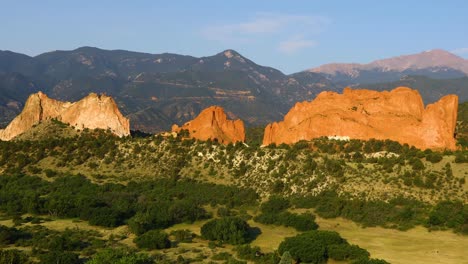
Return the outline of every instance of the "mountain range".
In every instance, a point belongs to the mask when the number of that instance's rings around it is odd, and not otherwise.
[[[426,102],[434,102],[442,95],[453,93],[459,95],[461,103],[467,100],[468,70],[468,61],[440,49],[417,54],[376,61],[369,64],[332,64],[288,75],[273,68],[259,65],[233,50],[226,50],[212,56],[198,57],[166,53],[162,54],[154,54],[117,50],[106,50],[90,47],[83,47],[70,51],[53,51],[33,57],[9,51],[0,51],[0,125],[5,126],[20,112],[29,94],[41,91],[60,100],[75,101],[85,96],[91,92],[104,93],[113,97],[124,115],[130,119],[133,130],[140,130],[150,132],[169,130],[172,124],[182,124],[196,117],[201,110],[212,105],[221,105],[230,119],[240,118],[245,121],[247,126],[261,125],[281,119],[295,102],[314,99],[321,91],[340,91],[346,86],[356,86],[378,90],[393,89],[400,82],[410,82],[409,86],[419,90]]]
[[[416,54],[399,56],[375,61],[367,64],[347,63],[337,63],[327,64],[307,70],[309,72],[319,73],[325,76],[334,82],[346,86],[394,81],[405,76],[412,75],[420,75],[438,79],[460,78],[468,75],[468,60],[462,58],[444,50],[438,49],[426,51]]]

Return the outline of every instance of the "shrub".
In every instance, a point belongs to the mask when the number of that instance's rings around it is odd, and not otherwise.
[[[81,262],[77,254],[71,252],[57,251],[51,251],[39,257],[42,263],[47,264],[80,264]]]
[[[336,245],[330,245],[328,248],[328,257],[337,260],[360,259],[367,259],[370,255],[368,251],[359,247],[360,246],[345,244],[338,244]]]
[[[283,213],[280,217],[280,221],[283,225],[288,226],[294,227],[296,230],[301,231],[306,231],[315,230],[319,227],[318,226],[315,221],[315,216],[309,213],[299,214]]]
[[[328,258],[332,258],[336,260],[368,259],[369,253],[365,250],[354,245],[350,245],[347,241],[340,237],[338,233],[330,231],[317,231],[310,231],[293,237],[287,238],[281,243],[278,250],[280,254],[284,254],[285,252],[289,252],[293,258],[295,260],[299,262],[318,263],[322,263],[326,262]]]
[[[81,250],[82,249],[87,245],[78,238],[74,237],[73,238],[72,231],[67,231],[59,235],[57,235],[50,239],[50,240],[47,245],[47,249],[58,252],[65,251]]]
[[[18,239],[22,238],[28,235],[29,234],[24,233],[21,231],[13,227],[11,228],[1,225],[0,226],[0,245],[7,245],[15,243]]]
[[[362,259],[352,262],[352,264],[390,264],[390,263],[384,260],[380,259]]]
[[[150,257],[144,254],[138,254],[128,251],[124,249],[106,249],[101,251],[94,255],[92,259],[85,264],[111,264],[109,263],[116,264],[153,264],[154,262]]]
[[[410,161],[411,167],[412,165],[413,170],[423,170],[425,167],[422,161],[418,158],[412,158]]]
[[[217,215],[220,217],[224,217],[233,216],[233,212],[229,209],[225,207],[219,207],[217,211]]]
[[[261,205],[261,211],[264,213],[278,213],[283,211],[289,208],[290,204],[288,200],[282,197],[274,196],[273,196],[266,202]]]
[[[0,263],[17,264],[27,264],[32,263],[32,262],[28,260],[28,256],[21,252],[21,251],[13,249],[14,250],[0,250]]]
[[[443,157],[440,153],[436,153],[432,152],[426,155],[426,160],[432,163],[437,163],[441,161]]]
[[[194,234],[188,230],[175,230],[170,233],[170,234],[174,236],[176,241],[182,243],[191,243],[194,236]]]
[[[133,217],[128,220],[128,224],[130,231],[134,233],[135,234],[140,235],[154,228],[152,219],[153,220],[150,214],[141,212],[137,212]]]
[[[139,248],[148,249],[158,249],[169,248],[170,246],[170,242],[167,234],[159,230],[151,230],[135,238],[134,241]]]
[[[257,258],[257,253],[260,252],[260,248],[256,246],[254,247],[253,247],[248,244],[244,245],[240,245],[235,248],[235,252],[236,251],[239,258],[247,260],[255,260],[256,256]]]
[[[468,154],[467,154],[463,152],[457,152],[455,156],[455,163],[467,163],[468,161]]]
[[[468,234],[468,205],[464,204],[460,201],[440,201],[430,213],[426,224],[430,227],[445,227],[452,228],[459,232],[463,233]]]
[[[280,264],[292,264],[294,260],[290,253],[288,252],[290,251],[285,251],[282,255],[281,259],[279,263]]]
[[[345,243],[345,240],[340,237],[338,233],[330,231],[311,231],[298,235],[294,237],[286,238],[280,245],[278,250],[281,255],[288,250],[290,252],[294,259],[304,262],[320,263],[326,261],[326,247],[330,245],[339,244]]]
[[[263,213],[255,217],[254,221],[265,224],[283,225],[289,227],[293,227],[299,231],[307,231],[314,230],[318,228],[318,226],[315,221],[315,215],[308,213],[300,214],[295,214],[287,212],[283,212],[278,214],[268,213]]]
[[[207,212],[204,209],[197,205],[197,203],[191,200],[184,200],[180,201],[172,202],[168,212],[172,219],[172,222],[177,223],[187,222],[190,223],[200,219],[206,219],[208,216]]]
[[[97,208],[90,208],[89,210],[89,214],[87,218],[90,224],[93,225],[108,227],[115,227],[123,224],[123,218],[122,214],[111,208],[105,207],[101,207]]]
[[[331,175],[332,175],[336,177],[340,177],[344,176],[344,170],[345,164],[343,160],[327,159],[326,158],[324,162],[325,168]]]
[[[327,261],[326,254],[326,248],[321,242],[311,239],[302,239],[288,238],[280,244],[279,250],[280,254],[288,251],[293,257],[297,262],[317,263],[323,263]]]
[[[241,244],[246,243],[249,239],[249,235],[250,227],[247,222],[238,217],[225,217],[227,218],[215,219],[210,221],[204,224],[201,228],[201,233],[202,237],[208,240],[215,240],[232,244]]]

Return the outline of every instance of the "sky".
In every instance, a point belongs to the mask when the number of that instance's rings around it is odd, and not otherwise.
[[[90,46],[106,49],[120,49],[152,53],[175,53],[200,57],[213,55],[227,49],[233,49],[258,64],[276,68],[286,73],[296,72],[328,63],[339,62],[369,63],[373,60],[439,48],[455,53],[461,57],[468,58],[468,0],[361,1],[357,0],[292,0],[288,1],[268,0],[205,1],[201,0],[181,1],[138,0],[130,1],[109,0],[51,1],[0,0],[0,50],[9,50],[33,56],[53,50],[72,50],[82,46]]]

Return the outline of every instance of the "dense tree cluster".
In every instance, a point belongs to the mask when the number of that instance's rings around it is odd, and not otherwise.
[[[314,230],[318,228],[318,226],[315,222],[315,216],[310,213],[297,214],[286,211],[291,206],[289,200],[281,197],[273,196],[266,202],[261,205],[261,214],[255,217],[254,220],[259,223],[281,225],[293,227],[299,231],[303,231]]]
[[[134,241],[139,248],[148,249],[160,249],[169,248],[171,244],[167,234],[159,230],[151,230],[135,238]]]
[[[41,261],[40,263],[68,263],[66,264],[82,263],[77,252],[81,252],[85,250],[91,250],[103,246],[103,240],[101,240],[99,235],[92,231],[87,231],[66,229],[65,231],[61,232],[48,229],[40,225],[32,225],[19,228],[12,227],[0,226],[2,241],[2,246],[28,247],[33,248],[32,255]],[[34,263],[28,261],[28,256],[20,251],[0,251],[0,263]]]
[[[468,205],[463,203],[460,201],[442,201],[435,206],[430,213],[427,222],[427,226],[433,228],[452,228],[456,231],[460,232],[464,234],[468,234]]]
[[[125,140],[124,138],[119,138],[103,130],[87,130],[78,136],[72,138],[60,137],[52,137],[34,141],[25,140],[19,141],[0,141],[0,166],[6,166],[6,173],[21,173],[23,168],[29,164],[34,164],[46,157],[50,156],[59,158],[59,166],[72,165],[80,165],[86,162],[92,157],[103,159],[107,156],[115,154],[115,150],[118,142]]]
[[[89,264],[111,264],[109,263],[118,264],[153,264],[154,260],[145,254],[138,254],[134,252],[128,250],[122,249],[105,249],[95,254],[91,260],[86,263]]]
[[[336,192],[330,191],[326,191],[319,195],[306,197],[302,196],[293,198],[292,201],[295,206],[301,208],[315,208],[315,212],[322,217],[328,218],[343,217],[362,224],[365,226],[374,226],[395,227],[405,230],[417,225],[426,225],[433,228],[453,228],[456,232],[468,233],[468,209],[467,205],[460,201],[441,201],[435,207],[415,200],[403,198],[396,198],[386,201],[373,200],[369,201],[362,199],[350,199],[339,196]]]
[[[92,183],[83,176],[63,176],[52,182],[44,181],[36,177],[17,175],[0,177],[0,210],[12,215],[25,213],[40,214],[69,218],[78,217],[95,225],[113,227],[121,225],[128,221],[131,229],[137,234],[141,234],[152,229],[165,228],[177,223],[188,222],[207,218],[208,214],[201,206],[205,204],[221,204],[233,206],[238,206],[244,204],[255,204],[257,197],[256,193],[250,190],[186,180],[161,179],[143,182],[131,182],[126,185],[114,184],[97,185]]]
[[[396,225],[402,229],[407,229],[417,224],[421,224],[421,220],[427,212],[427,206],[420,202],[403,198],[397,199],[393,199],[388,202],[382,201],[369,201],[362,199],[350,199],[339,196],[336,192],[330,191],[326,191],[317,196],[301,197],[297,197],[293,199],[294,206],[305,208],[315,208],[315,212],[322,217],[328,218],[343,217],[362,224],[365,226],[381,226]]]
[[[342,261],[343,260],[368,260],[370,255],[366,250],[355,245],[351,245],[344,239],[340,237],[338,233],[330,231],[322,231],[314,230],[316,231],[311,231],[300,234],[294,237],[286,238],[280,245],[278,250],[280,254],[289,253],[295,261],[307,263],[325,263],[329,258]]]
[[[27,255],[18,250],[12,249],[14,250],[0,250],[0,263],[13,264],[30,264],[33,262],[29,261],[29,260]]]
[[[219,241],[223,243],[227,243],[235,245],[239,244],[243,244],[249,242],[251,232],[251,228],[246,221],[238,217],[224,217],[226,218],[214,219],[209,221],[201,227],[201,233],[202,237],[208,240],[212,240]]]

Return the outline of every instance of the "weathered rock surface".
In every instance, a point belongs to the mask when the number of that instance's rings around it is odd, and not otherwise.
[[[103,129],[109,129],[115,134],[119,136],[125,136],[130,134],[130,129],[129,120],[121,114],[115,102],[111,97],[103,95],[91,94],[77,102],[62,102],[50,98],[42,92],[38,92],[29,96],[22,112],[4,129],[0,131],[0,140],[10,140],[23,133],[42,121],[54,118],[64,123],[68,123],[77,129],[81,129],[85,128],[94,129],[98,128]]]
[[[177,125],[172,125],[172,131],[178,133],[182,130],[188,130],[190,137],[200,140],[216,140],[221,143],[225,144],[245,141],[245,130],[243,120],[228,120],[223,108],[218,106],[212,106],[205,109],[194,119],[186,123],[181,128]]]
[[[345,87],[343,94],[332,92],[322,92],[313,101],[298,103],[285,115],[284,121],[269,124],[265,129],[263,144],[268,145],[272,143],[279,144],[283,143],[290,144],[303,140],[308,140],[323,136],[347,136],[353,139],[367,140],[373,138],[383,140],[388,139],[411,145],[421,149],[456,149],[456,143],[454,136],[457,115],[458,99],[457,95],[449,95],[445,96],[435,103],[429,105],[425,108],[420,94],[415,90],[405,87],[399,87],[391,91],[380,92],[368,90],[353,90]]]

